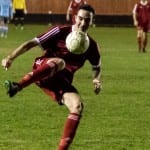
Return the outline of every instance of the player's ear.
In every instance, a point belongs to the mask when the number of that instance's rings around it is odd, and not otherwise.
[[[89,25],[92,26],[94,22],[94,14],[92,13],[91,14],[91,15],[90,19],[91,17]]]
[[[92,26],[93,22],[93,17],[90,21],[89,25]]]
[[[91,26],[92,26],[94,21],[93,17],[91,17],[89,24]]]

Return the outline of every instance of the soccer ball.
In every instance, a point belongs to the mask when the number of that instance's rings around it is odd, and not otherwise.
[[[88,49],[89,45],[89,39],[87,35],[85,35],[87,34],[81,31],[71,31],[73,32],[69,33],[66,39],[66,46],[69,51],[75,54],[81,54],[83,53]]]

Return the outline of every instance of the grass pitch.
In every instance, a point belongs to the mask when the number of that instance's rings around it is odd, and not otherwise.
[[[98,96],[93,93],[91,68],[88,62],[85,64],[84,68],[77,72],[74,80],[74,84],[79,90],[85,105],[82,119],[76,136],[70,150],[150,150],[150,144],[150,84],[150,46],[148,43],[147,53],[138,53],[136,41],[136,30],[133,28],[121,28],[97,27],[90,29],[90,33],[98,42],[100,44],[102,57],[102,76],[103,88],[101,92]],[[21,56],[14,61],[11,68],[7,71],[0,69],[1,78],[0,83],[0,150],[56,150],[68,112],[66,108],[62,106],[59,106],[54,102],[37,87],[34,84],[26,88],[11,99],[6,94],[3,85],[4,80],[8,79],[16,81],[20,80],[23,75],[31,70],[32,64],[35,57],[41,55],[41,51],[40,48],[36,48],[31,51]],[[32,38],[42,32],[47,30],[48,26],[44,25],[26,25],[24,30],[15,30],[13,25],[10,25],[8,39],[0,39],[0,59],[4,58],[7,54],[18,46],[23,42]]]

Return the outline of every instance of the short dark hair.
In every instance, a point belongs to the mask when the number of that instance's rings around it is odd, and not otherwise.
[[[80,6],[78,10],[82,9],[88,11],[92,12],[93,14],[94,15],[95,15],[95,11],[93,7],[91,5],[87,4],[84,4]]]

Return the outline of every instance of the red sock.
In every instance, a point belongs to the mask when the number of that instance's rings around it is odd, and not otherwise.
[[[138,41],[139,51],[141,51],[142,46],[142,42],[141,37],[138,37]]]
[[[79,122],[81,116],[77,114],[73,113],[70,113],[67,119],[64,129],[63,135],[60,141],[59,145],[58,150],[68,150],[69,147],[75,135]]]
[[[44,64],[40,67],[39,67],[31,72],[25,75],[19,83],[20,87],[23,88],[36,81],[38,81],[45,78],[49,76],[53,76],[53,75],[57,70],[57,65],[55,63],[51,62],[51,64]]]
[[[146,36],[143,43],[143,48],[145,51],[145,49],[147,45],[147,36]]]

